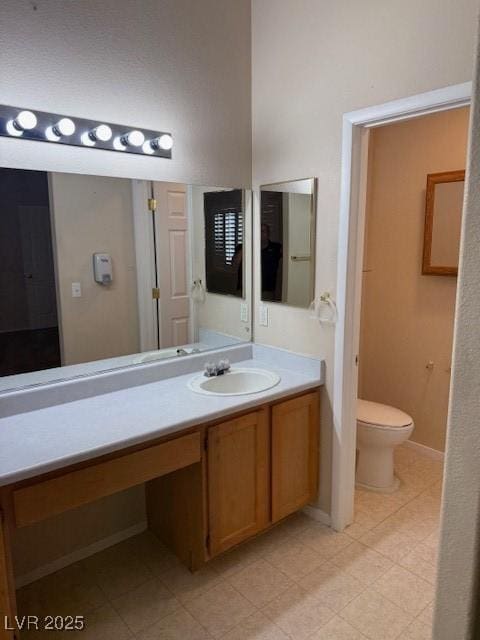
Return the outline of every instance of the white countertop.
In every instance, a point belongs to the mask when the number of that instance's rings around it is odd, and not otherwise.
[[[188,388],[187,383],[198,371],[104,394],[13,415],[0,419],[0,487],[15,482],[144,442],[274,400],[318,386],[323,383],[323,368],[318,360],[318,368],[306,359],[307,366],[299,366],[300,357],[292,354],[292,363],[286,355],[268,357],[267,349],[260,347],[257,357],[236,363],[232,366],[265,368],[278,373],[282,379],[278,385],[263,392],[239,396],[208,396],[197,394]]]

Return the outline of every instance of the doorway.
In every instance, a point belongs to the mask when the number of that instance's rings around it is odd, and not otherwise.
[[[52,235],[49,200],[48,176],[46,172],[29,171],[1,168],[0,173],[0,253],[3,264],[0,286],[0,377],[40,370],[61,366],[61,361]]]
[[[360,313],[368,158],[369,131],[372,127],[440,111],[470,105],[472,86],[469,82],[346,114],[343,121],[342,166],[338,258],[337,293],[338,320],[335,339],[333,412],[334,430],[332,459],[332,509],[331,520],[333,528],[341,531],[353,521],[356,448],[356,405],[358,382],[358,356],[360,336]]]

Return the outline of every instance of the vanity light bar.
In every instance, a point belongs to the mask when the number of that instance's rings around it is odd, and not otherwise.
[[[172,155],[173,139],[170,133],[137,128],[99,121],[80,118],[72,118],[64,115],[3,105],[0,105],[0,136],[13,138],[46,142],[129,153],[171,159]]]

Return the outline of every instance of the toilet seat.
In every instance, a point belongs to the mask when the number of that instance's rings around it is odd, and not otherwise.
[[[378,428],[397,429],[408,427],[413,424],[413,419],[406,413],[395,407],[365,400],[357,399],[357,421],[363,423],[364,425]]]

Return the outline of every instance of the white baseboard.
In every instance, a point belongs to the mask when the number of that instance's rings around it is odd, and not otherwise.
[[[421,454],[434,460],[444,461],[444,452],[437,450],[415,442],[408,439],[404,444],[407,448],[411,448]]]
[[[331,518],[329,514],[319,508],[312,505],[308,505],[302,509],[303,513],[315,520],[321,523],[326,525],[331,526]]]
[[[147,527],[147,521],[142,521],[126,529],[99,540],[87,546],[61,557],[30,572],[21,576],[16,577],[15,582],[17,589],[66,567],[69,565],[84,559],[120,542],[145,531]]]

